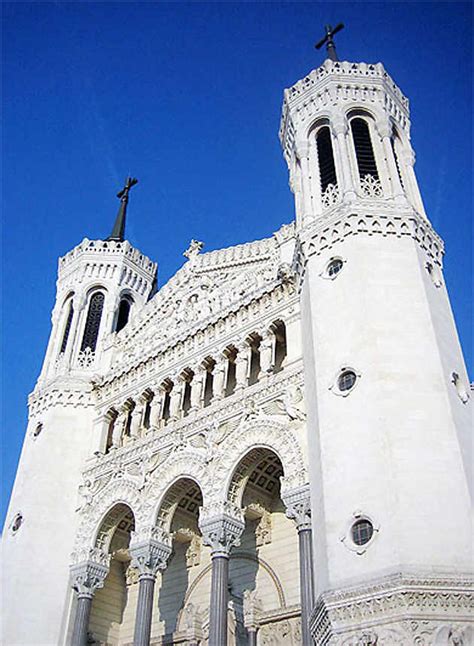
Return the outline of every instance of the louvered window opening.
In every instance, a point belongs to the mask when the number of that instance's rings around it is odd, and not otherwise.
[[[116,327],[116,333],[122,330],[128,322],[131,306],[131,302],[127,299],[122,299],[120,303],[119,308]]]
[[[84,351],[88,348],[95,353],[103,308],[104,302],[104,295],[99,292],[92,296],[89,306],[84,333],[81,347],[81,351]]]
[[[399,161],[396,149],[395,140],[393,136],[391,139],[391,144],[395,162],[396,167],[401,186],[404,188],[404,184],[400,168]]]
[[[321,190],[323,193],[330,184],[337,186],[337,179],[330,131],[329,127],[324,127],[319,130],[316,138],[320,177]]]
[[[60,350],[60,354],[64,353],[66,349],[69,336],[74,312],[73,302],[72,299],[69,306],[69,310],[67,319]]]
[[[379,178],[374,154],[368,124],[362,119],[356,118],[351,121],[351,128],[356,155],[360,180],[369,175],[375,179]]]

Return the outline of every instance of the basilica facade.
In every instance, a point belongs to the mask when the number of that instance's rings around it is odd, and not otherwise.
[[[470,486],[470,389],[442,272],[443,244],[425,213],[414,170],[408,101],[381,64],[341,62],[334,55],[284,93],[280,138],[295,199],[295,219],[265,239],[210,252],[192,239],[180,270],[157,291],[156,264],[125,240],[125,211],[134,180],[126,180],[115,228],[108,240],[85,240],[59,260],[56,303],[43,369],[29,401],[29,424],[4,532],[4,644],[65,645],[310,646],[468,645],[472,643]]]

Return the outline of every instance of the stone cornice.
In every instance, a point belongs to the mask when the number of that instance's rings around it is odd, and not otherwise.
[[[332,248],[336,244],[342,242],[348,237],[356,235],[410,237],[441,267],[444,250],[444,245],[442,240],[434,230],[428,220],[420,216],[412,209],[408,208],[404,209],[385,200],[360,200],[357,205],[343,204],[329,212],[323,217],[319,218],[304,228],[300,234],[300,243],[305,256],[317,255]]]
[[[381,626],[408,619],[415,620],[444,619],[464,621],[470,621],[474,609],[473,578],[467,575],[439,576],[432,576],[398,573],[364,584],[325,592],[319,597],[310,620],[311,630],[316,643],[327,643],[331,636],[348,632],[356,628],[360,630],[367,627]]]
[[[43,413],[47,410],[56,406],[77,408],[78,407],[86,408],[95,406],[96,404],[93,387],[90,381],[82,381],[76,378],[72,380],[59,379],[55,379],[40,387],[37,386],[33,392],[28,396],[29,417],[31,418]]]

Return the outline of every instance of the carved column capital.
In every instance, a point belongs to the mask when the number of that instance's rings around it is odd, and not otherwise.
[[[211,553],[212,557],[219,556],[223,556],[228,558],[233,547],[240,545],[240,538],[245,527],[245,522],[241,509],[227,501],[226,502],[213,504],[201,510],[199,521],[199,525],[203,536],[203,543],[211,547]]]
[[[92,598],[96,590],[103,587],[105,579],[109,571],[110,556],[98,548],[90,548],[92,549],[77,552],[72,555],[73,563],[70,567],[71,580],[73,589],[77,592],[78,598],[84,597],[88,598]]]
[[[311,505],[308,485],[304,486],[286,493],[282,496],[286,509],[286,516],[294,521],[298,532],[304,530],[311,529]]]
[[[334,136],[339,137],[343,137],[347,135],[348,131],[348,125],[346,120],[343,115],[339,115],[332,119],[331,125],[331,129]]]
[[[245,590],[243,594],[243,603],[244,625],[249,631],[256,631],[260,624],[260,617],[262,610],[262,604],[260,599],[256,595],[256,591]]]
[[[167,564],[168,559],[172,551],[170,535],[159,527],[148,527],[138,535],[132,532],[132,541],[129,550],[132,560],[132,566],[136,567],[139,571],[139,579],[146,578],[155,579],[158,572],[165,569]]]
[[[298,158],[301,159],[307,158],[309,154],[309,146],[308,141],[304,140],[298,140],[300,141],[296,142],[295,151]]]

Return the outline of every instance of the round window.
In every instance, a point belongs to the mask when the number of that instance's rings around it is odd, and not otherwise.
[[[327,276],[331,278],[333,278],[340,272],[343,267],[343,261],[339,258],[335,259],[332,259],[327,266],[326,271]]]
[[[339,375],[337,383],[338,387],[341,392],[346,392],[353,388],[355,384],[357,377],[355,372],[351,370],[345,370]]]
[[[352,525],[351,532],[353,542],[357,545],[360,546],[367,544],[371,539],[373,535],[374,529],[372,524],[369,520],[365,519],[358,520]]]
[[[11,525],[11,527],[12,533],[16,533],[20,528],[23,522],[23,517],[21,513],[17,513]]]

